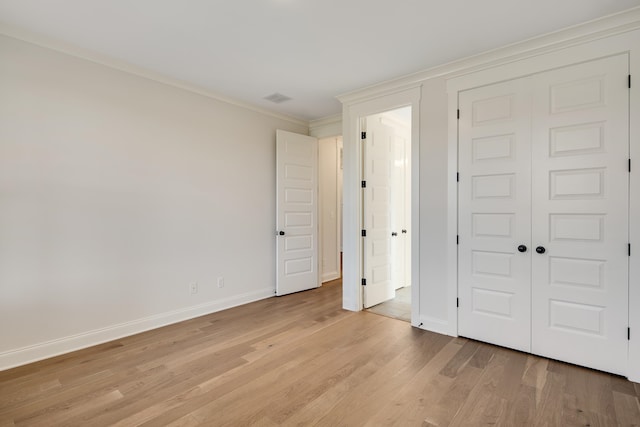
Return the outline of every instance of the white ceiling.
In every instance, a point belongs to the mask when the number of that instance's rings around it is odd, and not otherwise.
[[[639,0],[186,0],[0,0],[0,22],[126,62],[254,105],[306,120],[325,117],[339,113],[341,108],[336,95],[552,31],[640,5]],[[292,97],[290,101],[275,105],[263,98],[276,92]]]

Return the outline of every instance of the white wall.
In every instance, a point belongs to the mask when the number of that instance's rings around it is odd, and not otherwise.
[[[419,194],[420,212],[419,220],[420,268],[420,321],[427,328],[445,333],[445,327],[448,323],[447,290],[448,277],[447,272],[448,255],[446,250],[447,244],[447,221],[450,214],[447,207],[448,195],[446,182],[457,172],[448,168],[448,144],[447,125],[448,103],[445,78],[434,78],[423,82],[420,104],[420,190]]]
[[[306,125],[273,117],[7,37],[0,36],[0,256],[0,369],[275,294],[275,132],[277,128],[307,134]],[[189,293],[189,282],[197,282],[200,290],[194,296]],[[224,288],[216,287],[218,276],[224,276]]]

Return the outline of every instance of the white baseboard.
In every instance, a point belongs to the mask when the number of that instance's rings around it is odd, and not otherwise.
[[[82,333],[0,353],[0,371],[60,355],[157,328],[256,301],[275,296],[274,288],[268,288],[194,306],[155,315],[140,319]]]
[[[321,279],[322,283],[324,283],[328,281],[331,281],[340,278],[340,272],[336,271],[332,271],[334,272],[323,273]]]
[[[456,337],[457,335],[456,331],[452,331],[450,323],[446,321],[426,316],[420,316],[419,319],[420,324],[416,326],[422,329],[441,334]]]

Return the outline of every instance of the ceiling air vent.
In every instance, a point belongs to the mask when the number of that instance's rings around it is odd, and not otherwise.
[[[265,97],[264,99],[265,99],[272,102],[277,104],[285,102],[291,100],[291,98],[282,94],[278,93],[273,94]]]

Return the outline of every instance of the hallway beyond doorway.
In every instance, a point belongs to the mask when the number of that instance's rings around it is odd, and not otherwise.
[[[366,311],[404,321],[409,322],[411,321],[411,286],[407,286],[396,290],[396,294],[395,298],[366,309]]]

